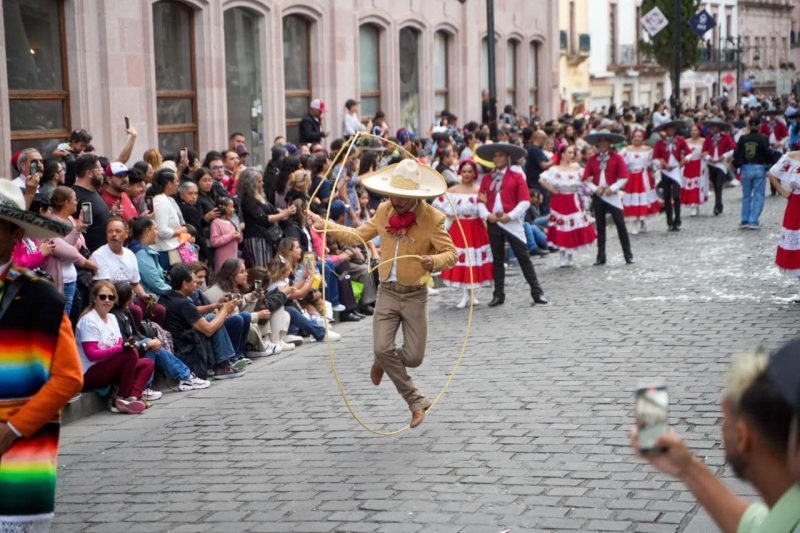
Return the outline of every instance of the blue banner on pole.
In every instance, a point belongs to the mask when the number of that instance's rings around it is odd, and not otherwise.
[[[712,15],[705,9],[704,9],[688,21],[693,30],[701,37],[708,31],[712,29],[716,26],[716,22]]]

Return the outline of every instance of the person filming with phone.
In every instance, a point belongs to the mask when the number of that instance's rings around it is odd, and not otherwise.
[[[728,533],[739,532],[790,533],[800,526],[800,489],[793,479],[787,466],[787,446],[793,414],[792,408],[782,396],[779,388],[767,372],[768,358],[763,353],[744,354],[735,360],[729,372],[726,389],[722,401],[722,435],[726,460],[737,476],[751,484],[764,502],[750,503],[737,495],[691,452],[680,436],[673,430],[668,430],[655,440],[653,446],[644,446],[639,429],[632,430],[632,445],[638,456],[643,457],[658,470],[681,480],[693,493],[722,531]]]

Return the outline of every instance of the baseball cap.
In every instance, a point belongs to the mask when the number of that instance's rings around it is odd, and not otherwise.
[[[114,161],[108,164],[105,168],[105,173],[107,177],[118,176],[129,175],[131,171],[126,167],[123,163]]]
[[[400,144],[405,144],[408,140],[413,139],[416,137],[413,132],[405,128],[401,128],[397,133],[396,138]]]
[[[245,156],[249,155],[249,153],[244,143],[240,143],[239,145],[238,143],[235,150],[238,156]]]
[[[789,342],[777,350],[772,356],[769,361],[767,371],[786,401],[796,410],[800,409],[800,338]]]
[[[346,209],[343,200],[336,199],[331,202],[330,211],[330,219],[334,220],[344,214]]]
[[[327,107],[324,101],[318,98],[313,100],[312,99],[310,106],[311,108],[320,110],[321,113],[325,113],[327,109]]]

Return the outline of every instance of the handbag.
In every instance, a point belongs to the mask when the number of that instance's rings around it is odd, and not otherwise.
[[[283,237],[283,231],[280,226],[280,225],[273,223],[266,229],[267,239],[273,245],[278,243]]]

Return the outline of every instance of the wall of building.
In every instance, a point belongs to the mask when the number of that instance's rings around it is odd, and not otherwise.
[[[589,29],[588,0],[559,0],[559,31],[566,32],[567,40],[567,49],[560,49],[560,59],[559,64],[560,74],[560,92],[563,111],[572,112],[576,105],[583,103],[588,105],[591,92],[589,69],[589,57],[592,49],[597,45],[590,39],[590,50],[581,50],[580,45],[581,34],[591,38]],[[575,19],[571,21],[571,4]]]
[[[381,28],[380,76],[381,82],[380,106],[386,113],[390,127],[400,122],[399,55],[399,31],[412,26],[420,34],[419,79],[420,128],[424,134],[440,110],[435,108],[433,56],[435,31],[449,34],[449,109],[463,121],[481,119],[481,39],[486,36],[486,13],[484,0],[181,0],[193,12],[198,142],[200,152],[226,146],[228,133],[224,11],[241,6],[259,15],[262,111],[258,118],[266,147],[286,129],[283,56],[283,17],[300,14],[311,22],[311,94],[328,102],[326,126],[335,136],[340,132],[344,100],[359,97],[359,25],[369,23]],[[126,142],[122,118],[127,115],[140,132],[133,157],[158,144],[157,112],[152,0],[125,2],[117,0],[63,0],[71,127],[84,127],[94,135],[94,143],[104,154],[116,154]],[[519,42],[516,64],[516,108],[524,113],[530,104],[529,89],[530,42],[539,42],[538,91],[542,116],[554,116],[558,110],[558,22],[556,3],[521,0],[495,0],[498,95],[500,108],[505,102],[505,46],[509,39]],[[11,124],[5,63],[0,67],[0,92],[4,97],[0,112],[0,166],[10,168]],[[0,45],[5,53],[4,24],[0,24]]]
[[[770,93],[785,93],[789,91],[795,68],[791,68],[786,64],[790,62],[791,15],[797,0],[739,0],[739,28],[747,50],[743,55],[744,75],[753,77],[754,88]],[[759,59],[755,60],[757,51]]]

